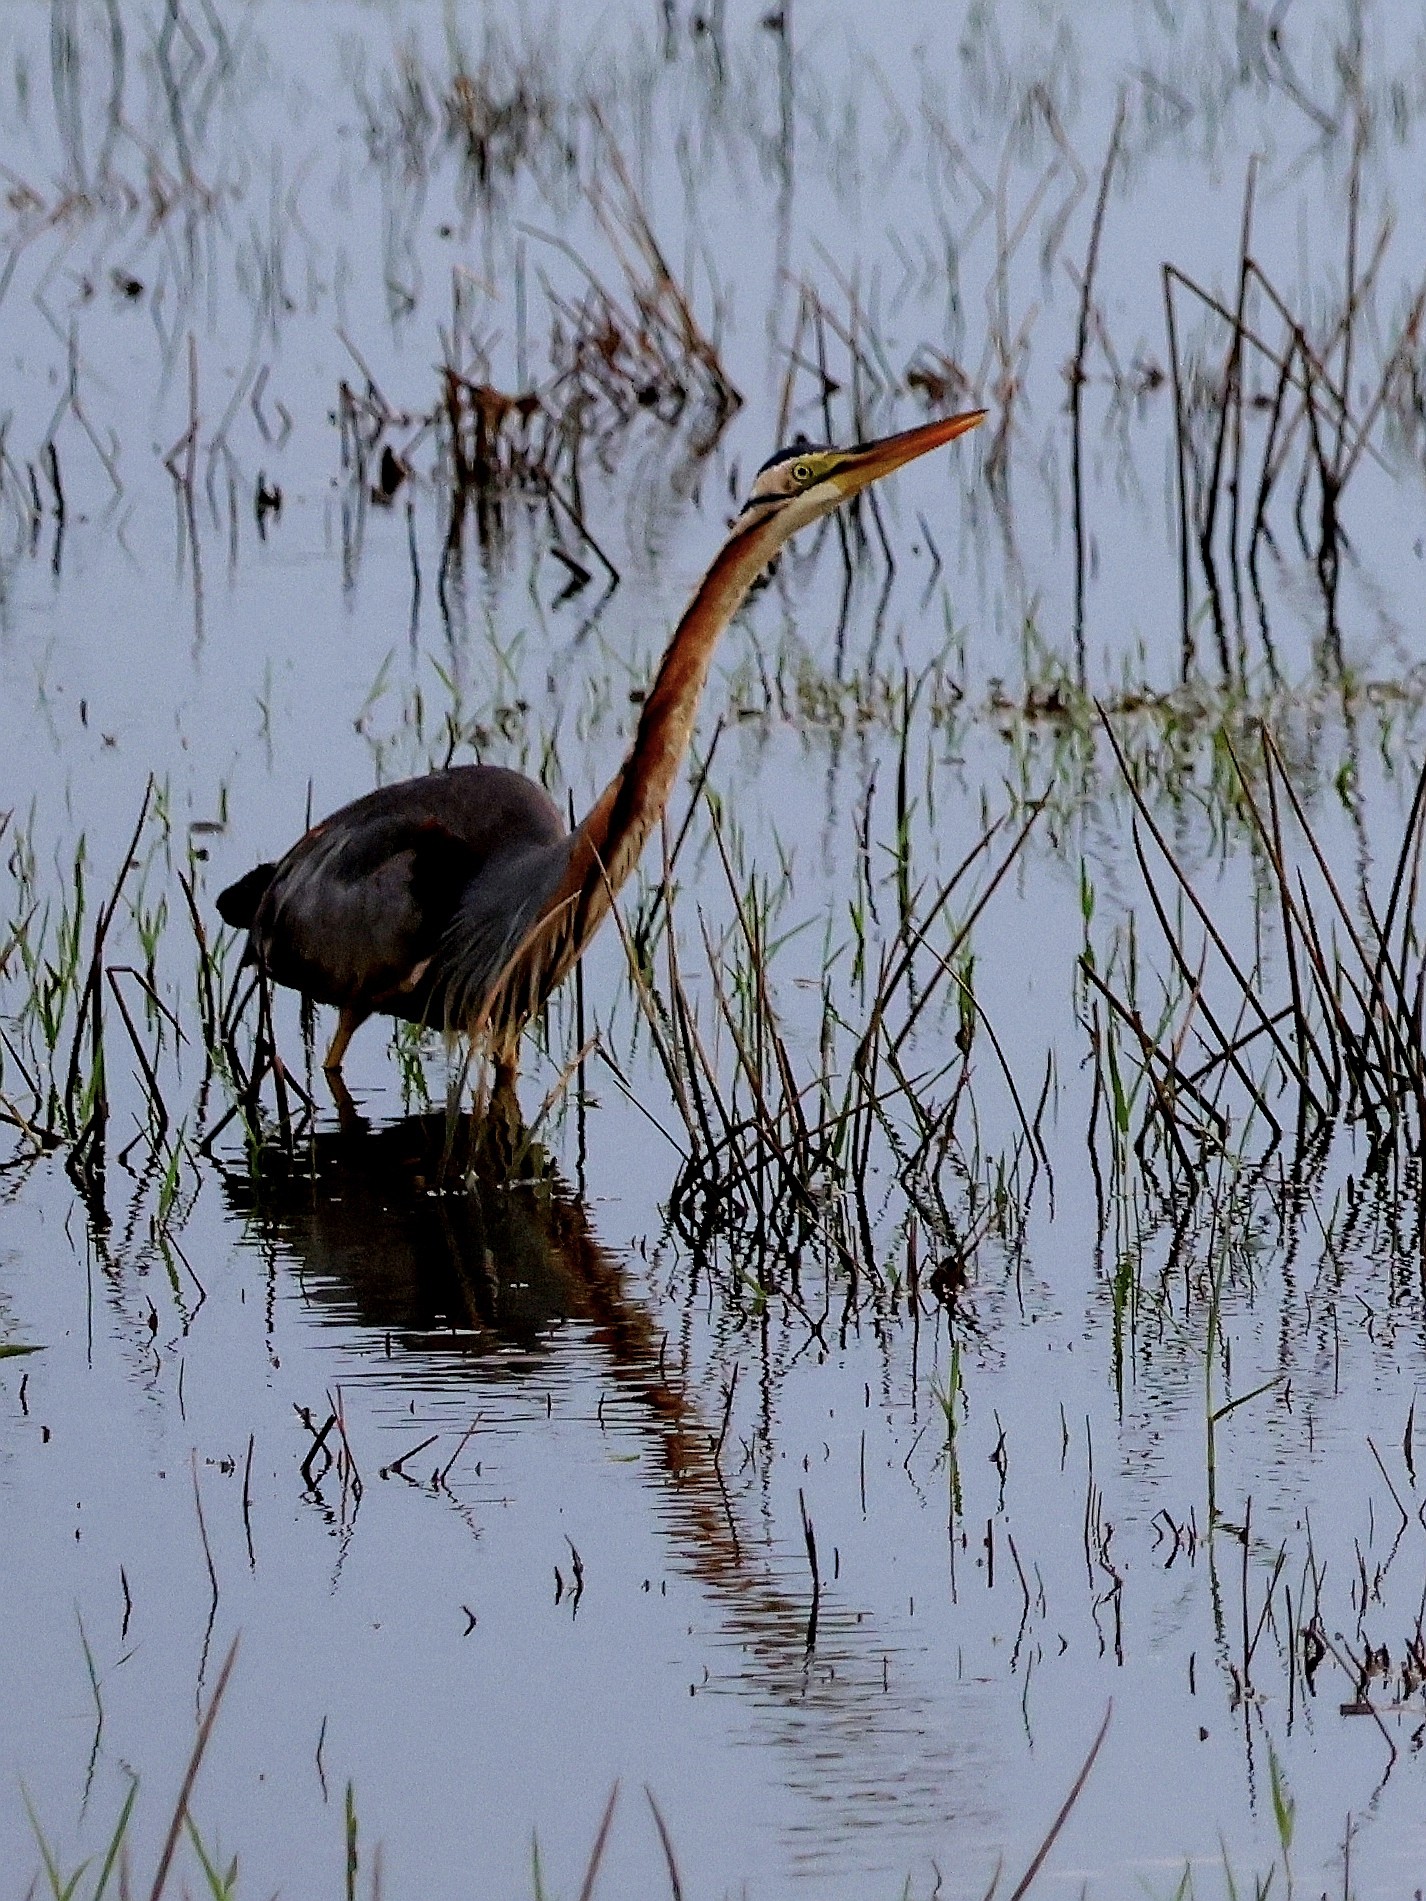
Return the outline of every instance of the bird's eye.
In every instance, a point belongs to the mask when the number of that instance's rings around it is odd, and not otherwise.
[[[794,482],[799,486],[805,486],[810,483],[813,478],[813,470],[810,464],[803,462],[798,462],[793,465],[791,472]]]

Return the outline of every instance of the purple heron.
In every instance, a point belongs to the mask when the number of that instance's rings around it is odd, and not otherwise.
[[[494,1063],[497,1081],[513,1081],[519,1035],[577,961],[635,865],[675,783],[717,642],[763,570],[791,535],[899,467],[977,426],[987,413],[978,409],[845,450],[800,445],[778,452],[759,470],[748,499],[667,644],[628,754],[582,823],[569,832],[544,788],[513,770],[489,765],[455,767],[380,788],[315,824],[277,863],[262,864],[222,892],[216,903],[225,922],[249,931],[247,955],[272,980],[339,1009],[338,1024],[323,1067],[336,1077],[355,1029],[378,1011],[469,1036]]]

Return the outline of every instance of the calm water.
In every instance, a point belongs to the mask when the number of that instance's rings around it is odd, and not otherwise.
[[[975,1895],[1029,1863],[1113,1701],[1108,1741],[1038,1883],[1064,1894],[1218,1893],[1277,1867],[1302,1890],[1408,1897],[1426,1876],[1421,1692],[1401,1679],[1426,1587],[1414,1439],[1424,1320],[1412,1180],[1383,1195],[1344,1135],[1294,1204],[1283,1156],[1174,1212],[1145,1166],[1111,1170],[1075,955],[1136,946],[1146,1018],[1173,972],[1128,841],[1131,807],[1078,685],[1114,703],[1155,811],[1244,955],[1277,942],[1221,739],[1267,717],[1350,900],[1388,880],[1420,757],[1421,458],[1408,350],[1375,400],[1413,305],[1426,46],[1384,10],[1076,9],[734,9],[707,31],[676,5],[464,16],[395,4],[146,8],[10,5],[1,17],[0,798],[12,859],[0,919],[1,1108],[27,1103],[20,922],[54,959],[83,838],[90,908],[115,877],[151,776],[157,793],[107,959],[145,970],[188,1041],[161,1031],[171,1125],[155,1154],[122,1022],[106,1017],[113,1110],[102,1181],[90,1195],[10,1124],[0,1135],[0,1341],[44,1350],[0,1363],[0,1511],[5,1559],[0,1856],[18,1895],[42,1862],[25,1798],[62,1863],[102,1851],[135,1774],[134,1886],[148,1881],[200,1715],[234,1634],[241,1651],[191,1808],[205,1842],[241,1859],[241,1893],[341,1893],[347,1784],[359,1815],[361,1876],[390,1894],[533,1893],[532,1839],[550,1892],[575,1894],[611,1787],[622,1788],[600,1892],[657,1894],[668,1882],[643,1784],[658,1798],[690,1895]],[[866,1169],[871,1251],[857,1284],[825,1249],[757,1271],[747,1231],[694,1251],[669,1211],[684,1135],[613,929],[527,1060],[524,1114],[555,1098],[509,1184],[441,1195],[418,1075],[368,1026],[347,1065],[365,1129],[322,1115],[292,1162],[250,1156],[203,1071],[194,945],[178,876],[194,850],[199,903],[345,798],[448,756],[520,764],[581,810],[618,764],[646,673],[753,471],[783,436],[854,438],[921,418],[928,405],[988,403],[989,427],[899,478],[861,522],[792,549],[725,639],[696,739],[735,864],[766,881],[777,1005],[793,1058],[815,1072],[828,982],[844,1074],[907,887],[937,888],[995,814],[1050,800],[972,939],[983,1025],[939,1183],[944,1219],[912,1214],[883,1135]],[[1241,531],[1217,524],[1228,684],[1197,548],[1184,611],[1164,262],[1232,308],[1251,159],[1254,255],[1369,428],[1341,502],[1348,542],[1333,602],[1293,505],[1308,431],[1297,426],[1253,597]],[[453,523],[435,410],[444,360],[563,419],[552,485]],[[714,978],[738,969],[734,916],[707,806],[698,807],[674,883],[678,954],[714,1060],[735,1064]],[[744,403],[721,418],[627,347],[641,291],[640,214]],[[1122,99],[1084,356],[1078,574],[1070,381],[1096,199]],[[1229,330],[1180,284],[1175,310],[1185,392],[1221,375]],[[908,1045],[926,1072],[950,1060],[959,1011],[948,983]],[[1257,479],[1277,369],[1256,357],[1245,410],[1245,485]],[[625,353],[575,359],[573,314],[597,283]],[[1359,315],[1350,363],[1331,336],[1355,228]],[[387,507],[372,499],[384,444],[412,469]],[[1301,1631],[1315,1616],[1337,1649],[1304,1675]],[[1287,334],[1261,289],[1249,315],[1273,351]],[[277,1038],[301,1074],[302,1026],[281,999]],[[1388,1650],[1364,1712],[1351,1660]],[[1046,1147],[1032,1170],[1006,1068]],[[1214,448],[1200,401],[1189,431],[1201,477]],[[149,1048],[163,1021],[121,973]],[[445,1058],[430,1045],[423,1080],[439,1109]]]

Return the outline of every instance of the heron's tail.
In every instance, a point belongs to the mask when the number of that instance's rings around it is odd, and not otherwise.
[[[262,900],[277,869],[274,863],[263,863],[221,892],[216,901],[217,911],[226,923],[239,929],[250,929]]]

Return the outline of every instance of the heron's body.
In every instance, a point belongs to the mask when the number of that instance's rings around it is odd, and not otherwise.
[[[486,991],[495,984],[543,898],[557,886],[566,869],[571,840],[557,808],[543,788],[514,770],[474,764],[432,773],[365,794],[311,829],[276,866],[263,866],[220,896],[219,909],[229,922],[250,928],[250,954],[274,981],[341,1011],[350,1029],[374,1011],[443,1027],[453,980]]]
[[[520,1032],[582,953],[664,809],[685,752],[716,643],[753,583],[790,535],[881,475],[978,424],[985,412],[977,411],[854,449],[784,451],[761,470],[751,497],[669,641],[627,758],[583,822],[569,833],[544,788],[514,771],[481,765],[448,769],[372,791],[313,827],[276,865],[261,865],[219,895],[224,920],[249,930],[248,954],[271,979],[340,1010],[338,1029],[325,1066],[337,1072],[353,1030],[376,1011],[472,1035],[507,1075],[513,1073]]]

